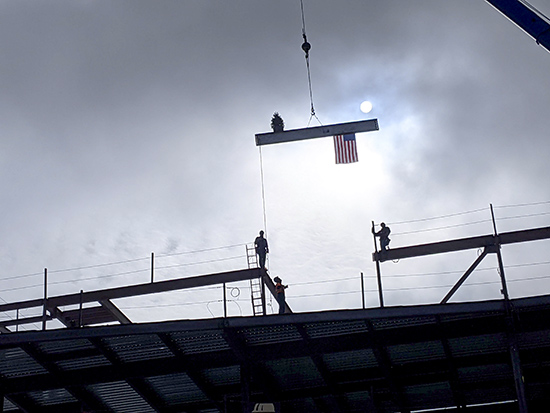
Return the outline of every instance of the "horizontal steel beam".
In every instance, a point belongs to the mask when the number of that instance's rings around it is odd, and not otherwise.
[[[91,291],[82,293],[77,293],[66,295],[49,297],[47,303],[48,308],[58,307],[83,303],[96,302],[120,298],[158,293],[177,290],[241,281],[260,277],[260,268],[253,268],[191,277],[157,282],[133,285],[109,289]],[[3,304],[0,305],[0,312],[10,311],[18,309],[41,307],[43,304],[43,299],[36,299],[19,302]]]
[[[505,313],[504,301],[500,299],[483,302],[473,302],[390,307],[366,309],[329,311],[306,313],[295,313],[287,317],[272,316],[258,317],[239,317],[208,319],[168,321],[153,323],[101,326],[82,329],[60,329],[41,331],[27,331],[0,335],[0,349],[4,346],[33,341],[104,337],[132,334],[149,334],[168,333],[180,331],[215,330],[224,327],[242,328],[276,326],[295,323],[299,324],[362,320],[366,319],[433,316],[437,315],[441,316],[467,314],[469,318],[474,314],[483,314],[489,312],[500,312]],[[550,307],[550,295],[541,296],[516,299],[511,300],[515,308],[519,311],[533,307]]]
[[[373,261],[380,261],[395,260],[413,257],[472,249],[482,248],[500,245],[532,241],[550,238],[550,227],[543,227],[532,229],[502,233],[497,236],[491,235],[486,235],[432,243],[416,245],[392,249],[373,253]]]
[[[378,121],[377,119],[368,120],[344,123],[315,127],[296,129],[280,132],[261,133],[255,135],[257,146],[287,142],[332,136],[346,134],[366,132],[379,130]]]

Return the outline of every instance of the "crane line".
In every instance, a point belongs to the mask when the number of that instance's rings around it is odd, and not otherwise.
[[[301,47],[305,54],[306,63],[308,80],[309,92],[311,109],[310,118],[308,122],[308,127],[311,122],[312,118],[315,117],[321,126],[322,124],[315,112],[313,100],[312,89],[311,74],[309,58],[309,52],[311,48],[311,44],[308,42],[307,38],[305,21],[305,17],[303,1],[304,0],[300,0],[301,9],[302,27],[302,36],[304,41]]]

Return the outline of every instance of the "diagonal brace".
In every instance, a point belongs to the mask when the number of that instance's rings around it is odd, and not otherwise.
[[[447,303],[452,296],[465,281],[490,251],[486,246],[482,253],[474,262],[468,269],[464,274],[452,288],[449,292],[443,299],[439,304],[443,304]]]

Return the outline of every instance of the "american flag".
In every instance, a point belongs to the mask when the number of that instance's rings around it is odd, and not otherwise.
[[[358,158],[355,135],[354,133],[350,134],[340,135],[335,135],[334,138],[336,161],[337,164],[358,162]]]

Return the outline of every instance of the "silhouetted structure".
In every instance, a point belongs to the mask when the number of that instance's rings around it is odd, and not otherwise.
[[[300,313],[287,316],[237,317],[19,332],[0,335],[0,370],[4,413],[105,412],[243,412],[242,403],[279,403],[283,413],[363,412],[390,413],[429,409],[457,409],[469,413],[518,413],[507,326],[507,314],[503,300],[491,301]],[[549,295],[511,300],[520,324],[516,334],[529,412],[546,412],[550,401],[550,299]]]

